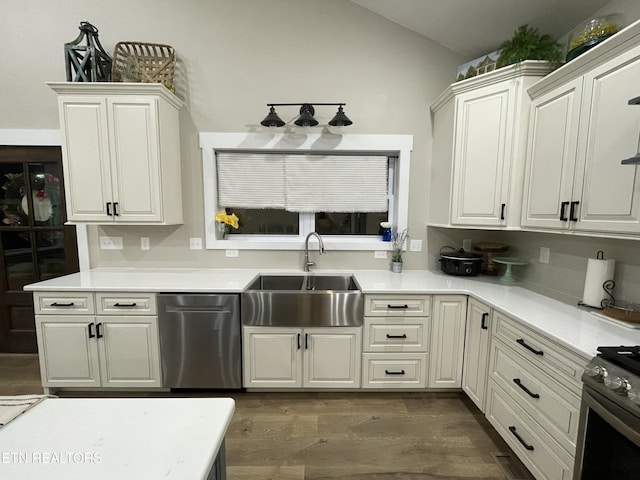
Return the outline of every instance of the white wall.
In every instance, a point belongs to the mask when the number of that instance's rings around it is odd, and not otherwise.
[[[429,105],[446,86],[454,80],[457,65],[466,60],[435,43],[345,0],[187,0],[175,3],[166,0],[110,1],[68,0],[64,2],[10,0],[3,2],[0,33],[3,57],[0,128],[57,128],[56,96],[43,82],[65,80],[63,44],[77,37],[79,21],[88,20],[99,29],[102,45],[110,52],[118,41],[131,40],[164,43],[174,46],[180,63],[176,94],[187,103],[181,112],[181,132],[185,225],[178,227],[89,227],[92,266],[250,266],[298,268],[302,263],[301,252],[272,252],[268,255],[242,250],[239,258],[229,259],[220,251],[189,251],[188,237],[204,236],[201,157],[196,135],[201,131],[256,131],[267,112],[266,102],[347,102],[345,110],[355,124],[343,131],[354,133],[413,134],[415,148],[412,156],[409,228],[413,238],[426,239],[426,195],[431,147]],[[331,252],[318,261],[320,268],[387,268],[387,261],[373,259],[373,252]],[[123,235],[125,251],[101,251],[96,248],[98,235]],[[426,253],[407,253],[406,268],[426,268]],[[326,124],[335,112],[327,107],[317,110],[318,119]],[[151,250],[143,253],[139,247],[139,236],[151,236]],[[278,109],[285,121],[295,117],[296,109]]]

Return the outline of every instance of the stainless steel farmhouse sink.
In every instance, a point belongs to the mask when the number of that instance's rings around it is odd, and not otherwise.
[[[312,275],[261,275],[253,281],[242,294],[241,314],[243,326],[284,326],[307,327],[344,326],[362,326],[363,302],[362,294],[356,281],[351,275]]]

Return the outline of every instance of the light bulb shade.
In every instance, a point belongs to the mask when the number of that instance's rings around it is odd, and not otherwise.
[[[285,122],[279,117],[275,111],[275,108],[271,105],[269,113],[261,123],[261,125],[269,127],[281,127],[285,125]]]
[[[341,107],[340,105],[338,111],[331,121],[327,122],[331,126],[348,126],[352,124],[353,122],[344,114],[342,105]]]
[[[300,109],[300,116],[295,120],[294,124],[298,126],[316,126],[319,122],[312,116],[315,112],[314,107],[309,104],[303,104]]]

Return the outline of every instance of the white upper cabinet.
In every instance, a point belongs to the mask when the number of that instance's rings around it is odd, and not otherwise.
[[[616,234],[627,235],[640,233],[640,179],[637,166],[621,165],[621,160],[636,155],[640,134],[640,106],[628,105],[628,100],[640,96],[640,24],[634,24],[566,65],[538,83],[529,90],[533,103],[531,114],[522,220],[522,226],[531,229],[548,229],[597,234]]]
[[[432,172],[429,209],[429,226],[465,226],[503,228],[518,228],[520,224],[526,134],[530,100],[526,94],[526,89],[549,72],[550,68],[546,62],[528,61],[517,66],[507,67],[467,80],[452,84],[432,105],[433,139]]]
[[[179,129],[178,114],[182,103],[161,84],[75,83],[63,83],[49,83],[50,87],[57,92],[61,127],[63,135],[63,161],[68,218],[70,222],[106,224],[182,224],[182,206]]]

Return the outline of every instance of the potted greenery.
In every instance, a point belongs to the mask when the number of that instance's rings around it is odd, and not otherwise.
[[[549,62],[553,68],[557,68],[560,64],[561,60],[561,48],[559,43],[547,34],[541,35],[536,28],[525,24],[518,28],[511,39],[504,42],[500,47],[500,55],[497,66],[502,67],[519,63],[526,60],[545,60]]]
[[[397,227],[393,227],[391,236],[392,256],[392,271],[396,273],[401,273],[403,264],[402,254],[407,237],[408,239],[407,229],[405,229],[401,232],[398,232]]]

